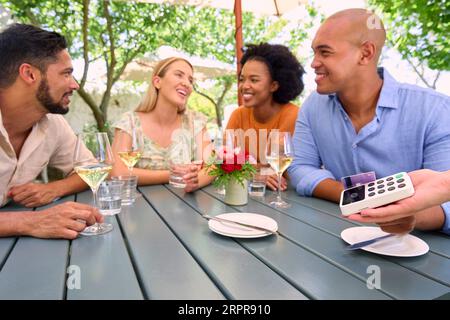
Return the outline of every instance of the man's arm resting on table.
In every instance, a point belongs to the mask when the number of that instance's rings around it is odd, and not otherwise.
[[[0,235],[1,237],[21,235],[27,235],[26,232],[27,228],[26,225],[26,221],[28,212],[2,212],[0,215]]]
[[[60,197],[72,194],[83,191],[87,189],[88,189],[88,185],[77,175],[79,174],[71,174],[71,175],[63,179],[56,181],[48,183],[48,187],[57,189],[58,191],[57,197]]]
[[[338,203],[339,203],[340,199],[341,193],[344,189],[342,183],[332,179],[326,179],[317,184],[313,191],[313,196],[319,198],[320,198]]]
[[[65,203],[40,211],[14,212],[0,212],[0,237],[11,236],[31,236],[41,238],[58,238],[73,239],[88,225],[103,221],[103,216],[94,208],[85,204],[70,202]]]
[[[31,211],[25,212],[4,212],[0,213],[0,237],[15,236],[32,236],[33,230],[33,222],[37,215],[45,214],[45,209],[44,211],[36,212]]]
[[[12,198],[15,202],[23,205],[27,207],[33,207],[45,205],[60,197],[82,191],[87,189],[87,184],[76,174],[72,174],[66,178],[46,184],[28,183],[21,185],[12,187],[8,192],[8,196]]]

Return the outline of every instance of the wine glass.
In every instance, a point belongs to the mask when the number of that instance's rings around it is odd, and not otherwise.
[[[194,112],[187,113],[188,128],[184,129],[184,134],[188,137],[190,149],[190,153],[191,159],[190,158],[191,169],[194,168],[199,172],[203,167],[204,159],[208,159],[213,149],[210,137],[204,121],[197,117]]]
[[[130,123],[130,134],[124,133],[120,136],[122,141],[118,144],[120,145],[119,149],[118,154],[122,162],[127,166],[129,175],[131,177],[133,168],[138,161],[142,157],[144,149],[143,133],[141,128],[137,128],[135,124],[134,120],[130,115],[129,119]]]
[[[109,140],[108,135],[102,131],[97,133],[84,133],[78,134],[74,155],[74,170],[89,186],[92,190],[94,207],[97,207],[97,191],[102,181],[106,179],[112,169],[114,159]],[[104,223],[96,223],[93,225],[85,228],[81,234],[84,235],[97,235],[106,233],[112,230],[113,228],[112,224]]]
[[[223,147],[224,143],[224,139],[223,135],[224,133],[223,128],[219,127],[214,131],[212,151],[216,156],[217,158],[217,155]],[[225,188],[222,184],[220,187],[216,187],[215,190],[216,193],[221,195],[225,195]]]
[[[292,163],[294,153],[293,149],[292,138],[289,132],[272,131],[269,136],[266,148],[266,160],[275,171],[278,177],[278,193],[276,199],[269,204],[277,208],[289,208],[291,205],[283,200],[282,201],[281,194],[281,178],[283,173],[288,167]]]
[[[197,121],[193,115],[190,115],[190,119],[191,151],[191,164],[196,167],[197,171],[199,171],[202,169],[204,160],[204,154],[212,151],[209,145],[205,144],[204,138],[205,139],[210,137],[204,130],[204,123]]]

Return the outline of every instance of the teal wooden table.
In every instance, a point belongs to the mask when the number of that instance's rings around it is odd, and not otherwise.
[[[249,198],[247,206],[232,207],[224,204],[222,196],[217,194],[211,186],[191,194],[166,186],[140,187],[141,195],[133,206],[124,208],[119,215],[107,218],[114,224],[114,230],[108,234],[91,237],[80,237],[72,241],[35,239],[27,237],[0,238],[0,299],[268,299],[436,299],[450,292],[450,237],[439,233],[413,233],[430,244],[430,251],[423,256],[410,258],[397,258],[377,255],[360,250],[346,251],[346,244],[340,237],[341,230],[358,225],[342,217],[336,204],[312,198],[299,197],[292,190],[283,194],[293,206],[288,209],[275,210],[266,203],[272,192],[266,193],[266,200]],[[256,239],[229,238],[211,232],[201,214],[217,215],[226,212],[249,212],[263,214],[278,222],[280,234]],[[367,285],[371,265],[380,267],[380,289],[369,289]],[[85,192],[59,200],[87,203],[91,201],[90,192]],[[0,211],[24,209],[12,204]]]

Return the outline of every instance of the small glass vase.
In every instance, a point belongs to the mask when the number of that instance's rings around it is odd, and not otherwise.
[[[245,179],[242,186],[237,180],[233,179],[231,179],[225,188],[225,193],[224,202],[230,205],[243,205],[247,204],[248,200],[248,181],[246,180]]]

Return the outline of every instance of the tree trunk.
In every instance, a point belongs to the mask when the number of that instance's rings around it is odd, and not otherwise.
[[[89,106],[92,111],[97,124],[98,130],[102,132],[106,130],[105,126],[106,122],[106,118],[105,115],[97,105],[90,95],[82,88],[80,88],[77,92],[83,100]]]
[[[222,118],[223,112],[221,112],[223,102],[225,97],[227,93],[231,88],[233,83],[231,82],[226,82],[224,86],[224,90],[223,90],[221,95],[217,101],[217,102],[215,105],[216,110],[217,122],[220,129],[222,126]]]

